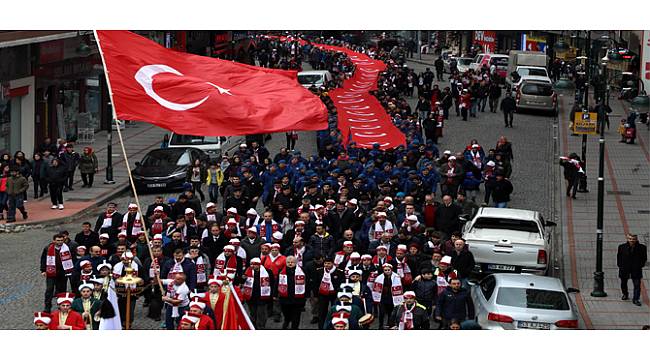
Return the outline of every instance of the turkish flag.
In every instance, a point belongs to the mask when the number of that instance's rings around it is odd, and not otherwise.
[[[105,67],[117,118],[121,120],[145,121],[180,134],[203,136],[227,136],[302,130],[321,130],[327,128],[327,110],[321,100],[299,84],[295,71],[273,70],[212,58],[177,52],[163,47],[152,41],[128,31],[96,31],[96,36]]]
[[[244,309],[239,297],[238,293],[232,285],[228,284],[223,286],[227,288],[222,289],[222,293],[217,302],[215,309],[215,317],[217,321],[217,328],[223,330],[255,330],[245,309]]]

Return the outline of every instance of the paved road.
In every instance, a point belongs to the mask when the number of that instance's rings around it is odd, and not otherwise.
[[[478,118],[471,118],[469,122],[463,122],[452,114],[451,119],[445,124],[444,137],[440,139],[440,150],[461,151],[474,137],[487,149],[493,147],[499,136],[504,135],[513,143],[514,155],[513,174],[512,179],[515,191],[510,206],[541,211],[546,217],[550,217],[552,206],[550,181],[552,166],[552,129],[553,119],[544,115],[532,114],[516,114],[513,130],[504,128],[501,114],[479,113]],[[44,281],[39,272],[38,261],[42,249],[50,240],[53,233],[64,228],[54,227],[15,234],[3,234],[0,238],[0,260],[3,270],[0,274],[0,329],[32,329],[32,313],[42,309]],[[146,318],[139,299],[136,309],[134,329],[158,329],[160,324]],[[315,152],[315,132],[300,134],[297,148],[303,152],[303,156]],[[283,134],[275,134],[267,145],[272,153],[284,145],[285,139]],[[79,221],[76,225],[67,225],[66,229],[72,233],[78,232],[82,221],[95,221],[95,215]],[[302,329],[316,329],[315,325],[309,324],[310,317],[307,312],[303,314]],[[123,210],[132,199],[129,195],[115,200]],[[149,194],[141,196],[142,205],[152,203],[155,194]],[[267,329],[279,328],[281,324],[268,320]],[[410,63],[418,72],[424,70],[424,65]],[[417,98],[413,98],[409,100],[414,107]]]

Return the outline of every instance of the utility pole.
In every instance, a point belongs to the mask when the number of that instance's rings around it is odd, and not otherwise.
[[[110,119],[108,123],[107,136],[107,162],[106,173],[105,177],[104,184],[115,184],[113,177],[112,154],[112,127],[115,122],[113,118],[113,114],[112,105],[110,101],[106,104],[108,105],[108,112]]]
[[[606,109],[609,102],[609,86],[607,82],[607,62],[603,60],[602,67],[602,91],[598,115],[599,121],[599,163],[598,174],[597,205],[597,219],[596,242],[596,269],[594,273],[594,288],[590,295],[594,297],[606,297],[607,295],[604,289],[603,256],[603,235],[604,201],[604,167],[605,145],[605,139],[604,135],[605,125]]]

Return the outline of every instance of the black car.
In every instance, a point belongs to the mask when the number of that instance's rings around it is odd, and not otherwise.
[[[174,148],[156,149],[146,154],[142,161],[135,163],[136,168],[132,170],[132,175],[136,189],[141,190],[170,190],[181,189],[186,180],[187,170],[196,159],[206,162],[208,158],[207,154],[199,149],[188,147],[178,147]]]

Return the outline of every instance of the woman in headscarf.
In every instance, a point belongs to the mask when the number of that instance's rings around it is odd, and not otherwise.
[[[92,148],[90,147],[85,147],[82,154],[80,158],[79,167],[83,183],[83,187],[92,187],[94,179],[94,175],[98,170],[98,160]]]

